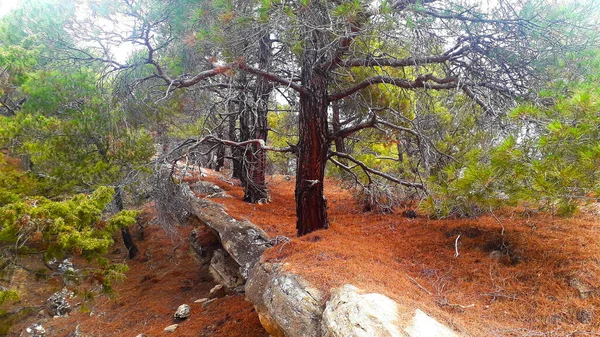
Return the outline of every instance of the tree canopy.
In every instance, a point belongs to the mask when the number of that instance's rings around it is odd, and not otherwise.
[[[72,1],[59,3],[33,1],[2,19],[0,55],[3,64],[0,135],[5,149],[29,162],[28,172],[59,183],[66,190],[90,190],[103,185],[121,186],[159,147],[158,160],[173,163],[182,158],[195,159],[219,169],[227,164],[246,189],[244,199],[252,203],[269,201],[264,176],[269,169],[296,173],[297,228],[299,236],[329,226],[323,189],[327,173],[356,185],[367,210],[392,210],[399,202],[417,203],[433,216],[469,216],[511,203],[529,201],[565,214],[572,213],[578,201],[597,193],[598,149],[595,80],[597,73],[597,7],[594,2],[504,1],[482,4],[465,1],[251,1],[190,1],[186,0]],[[19,26],[14,18],[26,14],[29,20]]]

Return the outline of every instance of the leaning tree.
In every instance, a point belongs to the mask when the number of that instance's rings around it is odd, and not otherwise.
[[[146,17],[132,16],[132,30],[122,39],[143,48],[135,62],[123,63],[101,58],[112,71],[127,71],[137,67],[146,69],[144,80],[159,81],[166,92],[201,86],[232,90],[221,85],[239,74],[253,75],[255,87],[263,88],[252,92],[265,105],[273,87],[298,105],[299,142],[282,151],[293,151],[297,157],[296,184],[297,232],[303,235],[328,226],[324,188],[325,166],[330,160],[343,169],[361,168],[368,176],[376,175],[410,188],[425,189],[423,184],[409,178],[393,176],[369,167],[343,149],[343,139],[367,128],[391,128],[401,133],[416,133],[410,126],[391,122],[385,118],[391,107],[384,101],[373,100],[368,90],[390,91],[394,90],[421,95],[449,90],[474,102],[489,119],[496,118],[517,99],[531,99],[532,88],[547,81],[543,70],[556,56],[589,44],[590,35],[586,34],[585,6],[564,5],[560,8],[545,0],[505,1],[477,5],[469,1],[402,0],[375,2],[361,1],[285,0],[249,1],[251,12],[236,11],[232,3],[220,1],[214,3],[216,24],[231,27],[247,25],[252,29],[232,30],[238,34],[248,34],[236,39],[243,47],[225,49],[220,46],[212,52],[210,65],[200,65],[192,72],[178,72],[176,68],[167,66],[169,48],[175,44],[168,12],[151,12],[160,1],[133,2],[125,0],[122,15],[145,12],[155,13]],[[203,138],[202,142],[223,143],[234,146],[253,144],[253,151],[260,159],[269,148],[266,144],[266,127],[262,125],[248,139],[234,141],[212,136]],[[362,106],[368,113],[346,114],[346,120],[339,121],[339,106]],[[183,1],[171,1],[164,9],[194,5]],[[244,47],[245,38],[254,39],[250,44],[259,48]],[[116,38],[112,36],[100,43],[108,43]],[[334,152],[330,146],[335,142],[338,146]],[[267,114],[263,104],[260,114]]]

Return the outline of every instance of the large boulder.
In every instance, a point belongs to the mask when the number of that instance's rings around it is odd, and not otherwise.
[[[402,336],[419,337],[459,337],[453,331],[418,309],[411,315],[412,310],[406,307],[399,306],[396,302],[384,295],[375,293],[364,294],[357,288],[351,285],[344,285],[343,287],[333,290],[331,299],[327,303],[323,314],[322,325],[323,337],[398,337]]]
[[[402,335],[398,327],[398,306],[396,302],[383,295],[374,293],[370,294],[361,294],[358,288],[351,285],[344,285],[343,287],[333,290],[331,299],[327,302],[326,307],[323,313],[322,325],[323,337],[344,337],[348,336],[365,337],[400,337]]]
[[[270,335],[277,337],[321,337],[321,321],[324,304],[321,293],[297,275],[286,272],[281,264],[265,263],[259,263],[252,270],[246,284],[246,296],[254,305],[258,313],[261,323]]]

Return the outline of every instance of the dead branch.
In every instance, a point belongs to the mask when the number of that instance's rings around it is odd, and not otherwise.
[[[330,151],[330,156],[332,155],[349,160],[356,164],[368,175],[373,174],[379,176],[388,180],[407,187],[417,188],[422,190],[426,190],[423,184],[409,182],[399,179],[388,174],[374,169],[367,166],[367,165],[348,154],[334,151]],[[372,180],[369,178],[370,182]]]
[[[421,289],[427,293],[428,295],[432,296],[433,294],[428,290],[421,285],[413,278],[407,274],[405,273],[406,276],[416,285]]]

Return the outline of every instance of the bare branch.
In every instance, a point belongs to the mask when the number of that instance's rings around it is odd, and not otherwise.
[[[387,76],[376,76],[368,78],[364,80],[352,87],[340,92],[329,95],[328,99],[331,101],[339,100],[353,94],[354,93],[371,85],[376,84],[390,84],[401,88],[410,89],[420,88],[438,90],[452,89],[458,87],[458,81],[456,77],[439,78],[431,74],[424,75],[420,75],[413,81],[401,78],[395,78]]]
[[[409,182],[399,179],[388,174],[384,172],[379,171],[369,167],[367,165],[348,154],[334,151],[331,151],[330,154],[338,157],[346,159],[358,165],[363,171],[379,176],[388,180],[407,187],[416,188],[423,190],[425,189],[423,184]]]
[[[346,67],[373,67],[377,66],[382,67],[388,66],[391,67],[399,67],[416,66],[428,64],[437,64],[446,62],[459,53],[453,53],[448,55],[431,56],[423,57],[413,57],[401,59],[383,58],[359,58],[349,59],[341,63],[341,66]]]
[[[377,121],[377,117],[374,113],[369,120],[363,123],[358,124],[353,126],[342,129],[335,133],[330,135],[329,138],[330,141],[339,138],[345,138],[363,129],[373,127],[376,125]]]
[[[262,77],[272,82],[279,83],[283,85],[291,88],[300,93],[304,94],[308,94],[307,90],[301,85],[295,82],[295,78],[289,79],[282,78],[274,74],[258,69],[249,66],[243,62],[237,62],[236,66],[239,69]]]

